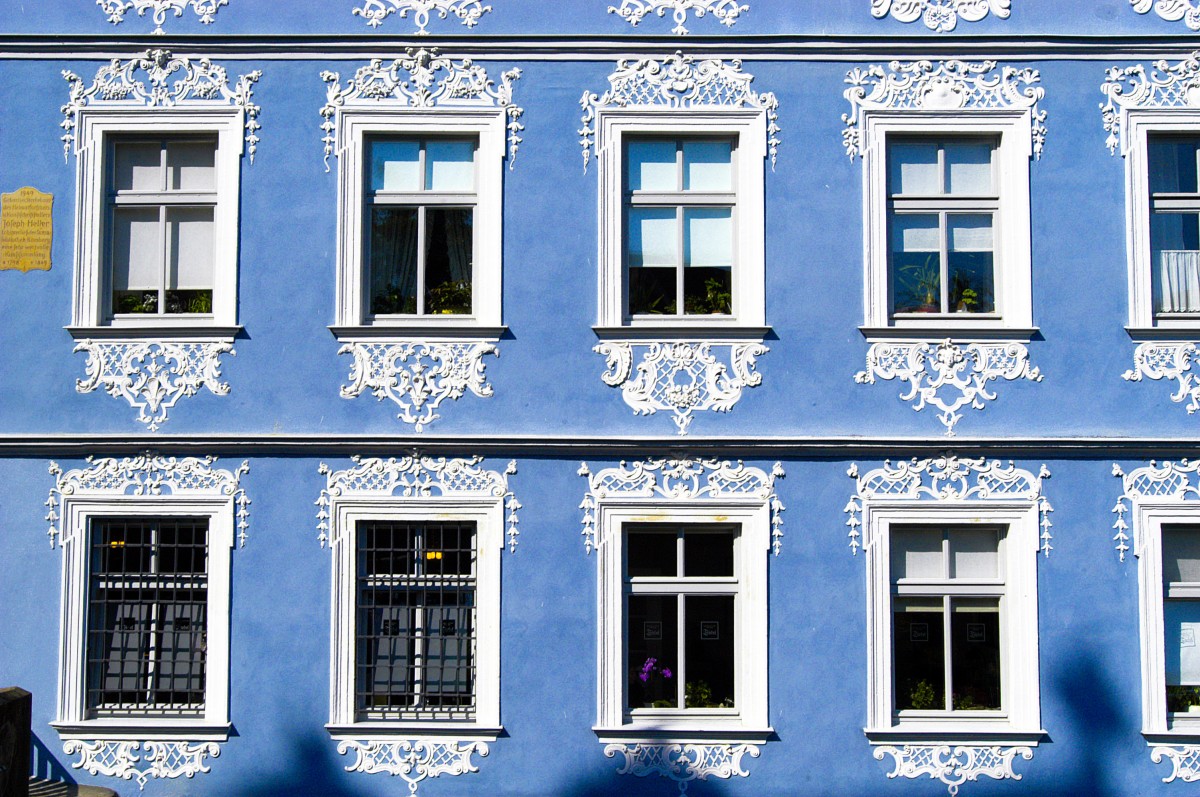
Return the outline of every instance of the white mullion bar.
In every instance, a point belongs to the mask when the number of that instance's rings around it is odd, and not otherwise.
[[[417,274],[416,287],[416,315],[425,315],[425,274],[426,246],[425,242],[426,234],[426,202],[429,189],[427,182],[427,164],[426,139],[421,139],[419,143],[418,165],[420,177],[421,202],[418,206],[417,254],[416,263]]]
[[[951,599],[948,594],[943,596],[943,641],[945,704],[947,710],[953,710],[953,687],[951,643]]]
[[[150,530],[151,557],[150,562],[151,583],[147,585],[147,589],[154,589],[150,607],[150,613],[148,627],[149,634],[147,649],[146,704],[152,704],[158,670],[156,666],[158,646],[157,642],[160,617],[160,604],[158,598],[158,585],[154,583],[154,576],[158,575],[159,556],[158,552],[159,534],[157,523],[152,523]]]
[[[684,272],[686,260],[685,253],[686,232],[685,227],[685,206],[681,204],[676,207],[677,243],[676,276],[676,315],[684,316]]]
[[[677,590],[677,618],[675,667],[676,665],[676,707],[681,708],[686,708],[686,664],[684,651],[685,633],[685,595]],[[685,571],[685,560],[684,530],[681,526],[676,532],[676,578],[682,578]],[[682,145],[678,145],[679,149],[681,158]]]
[[[425,649],[425,588],[420,587],[414,592],[420,597],[415,606],[409,605],[405,608],[414,613],[409,624],[409,632],[413,640],[413,657],[410,665],[413,678],[413,693],[410,705],[416,708],[422,707],[425,661],[424,657]],[[414,535],[414,568],[422,578],[426,575],[423,556],[425,549],[425,528],[423,525],[416,528]],[[424,147],[422,143],[422,159],[424,152]],[[407,595],[411,596],[414,594],[411,590]]]

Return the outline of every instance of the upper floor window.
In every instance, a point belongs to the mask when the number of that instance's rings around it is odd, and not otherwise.
[[[1161,699],[1165,699],[1169,727],[1188,727],[1200,732],[1200,645],[1197,638],[1200,633],[1200,525],[1170,525],[1161,526],[1162,576],[1165,682]]]
[[[1151,134],[1148,139],[1148,164],[1151,277],[1156,319],[1185,318],[1200,312],[1200,188],[1197,181],[1200,152],[1200,135]]]

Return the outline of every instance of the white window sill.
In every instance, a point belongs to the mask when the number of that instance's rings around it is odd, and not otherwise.
[[[429,340],[454,340],[465,339],[497,342],[505,333],[508,327],[479,325],[460,317],[454,317],[454,320],[435,323],[426,323],[415,320],[411,323],[360,325],[334,325],[328,327],[332,334],[341,342],[408,339]]]
[[[719,721],[703,721],[692,720],[685,722],[631,723],[617,727],[592,727],[600,743],[674,742],[678,743],[763,744],[775,734],[772,728],[745,728],[738,724],[726,724]]]
[[[69,326],[65,328],[73,339],[112,340],[139,339],[216,341],[232,343],[242,327],[237,325],[233,326],[219,326],[193,323],[184,324],[158,323],[154,324],[92,326]]]
[[[227,723],[211,723],[201,719],[193,721],[183,718],[141,717],[113,717],[77,722],[56,722],[50,723],[62,740],[111,741],[142,741],[159,739],[174,741],[227,741],[231,725]]]
[[[700,324],[687,322],[683,323],[639,324],[620,326],[593,326],[593,332],[602,340],[674,339],[685,340],[763,340],[772,331],[770,326],[743,326],[724,321],[720,323]]]
[[[864,733],[872,745],[918,744],[923,745],[972,743],[985,744],[1005,744],[1035,746],[1048,735],[1043,729],[1029,730],[1012,728],[1004,719],[994,722],[980,720],[951,721],[908,723],[884,729],[865,728]]]
[[[986,322],[977,324],[948,322],[944,323],[929,322],[918,324],[901,324],[883,327],[860,326],[859,330],[869,341],[902,339],[913,340],[939,340],[951,338],[957,341],[972,340],[999,340],[1023,342],[1029,342],[1040,333],[1038,327],[1008,327]]]
[[[1136,342],[1159,340],[1175,341],[1192,340],[1200,336],[1200,317],[1194,321],[1177,322],[1170,324],[1161,323],[1152,327],[1126,327],[1127,332],[1132,340]]]
[[[348,724],[327,724],[325,727],[334,741],[349,740],[380,740],[422,737],[445,737],[463,741],[494,741],[504,733],[503,727],[488,727],[469,722],[449,721],[445,722],[425,721],[379,721]]]

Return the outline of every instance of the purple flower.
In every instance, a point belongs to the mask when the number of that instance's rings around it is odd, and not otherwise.
[[[639,674],[639,676],[640,680],[644,683],[648,681],[649,676],[647,672],[643,672]]]
[[[662,668],[662,674],[665,679],[669,679],[672,678],[672,674],[671,670],[667,668]]]

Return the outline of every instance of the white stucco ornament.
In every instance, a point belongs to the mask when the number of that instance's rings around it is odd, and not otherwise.
[[[1200,745],[1156,745],[1151,748],[1151,760],[1155,763],[1161,763],[1165,757],[1172,766],[1172,772],[1161,780],[1166,784],[1176,780],[1189,783],[1200,781]]]
[[[1118,464],[1113,465],[1112,475],[1122,480],[1123,492],[1111,511],[1118,516],[1112,527],[1118,531],[1113,537],[1120,561],[1124,562],[1127,554],[1131,549],[1129,536],[1132,504],[1147,501],[1158,503],[1200,502],[1200,460],[1189,460],[1185,458],[1177,462],[1151,460],[1148,465],[1137,468],[1126,474]],[[1136,555],[1141,555],[1142,541],[1139,527],[1135,527],[1135,537],[1132,548]]]
[[[621,743],[609,744],[604,747],[605,756],[611,758],[619,756],[624,760],[616,774],[643,777],[656,775],[668,778],[677,783],[680,793],[684,793],[691,781],[714,778],[748,777],[749,772],[742,767],[743,756],[759,757],[761,753],[756,744],[696,743],[689,744],[640,742],[629,744]]]
[[[1136,64],[1126,67],[1112,67],[1106,70],[1106,78],[1100,89],[1107,99],[1100,107],[1102,113],[1104,129],[1107,134],[1106,142],[1111,154],[1126,153],[1130,143],[1125,138],[1125,132],[1128,128],[1128,118],[1130,110],[1163,109],[1200,109],[1200,51],[1196,51],[1173,65],[1165,60],[1154,61],[1148,71],[1145,64]]]
[[[155,34],[164,34],[163,27],[168,12],[173,12],[174,17],[181,17],[184,10],[190,6],[204,25],[212,24],[219,8],[227,5],[229,0],[96,0],[96,4],[108,15],[108,21],[115,25],[122,22],[127,11],[134,10],[140,18],[150,11],[155,25]]]
[[[456,776],[480,771],[471,760],[472,755],[488,756],[490,747],[484,742],[434,738],[430,739],[345,740],[338,743],[338,753],[344,755],[352,751],[356,756],[354,762],[345,767],[345,771],[398,776],[405,780],[411,797],[417,797],[419,783],[428,778],[435,778],[445,775]]]
[[[622,0],[620,7],[608,6],[608,14],[617,13],[635,27],[647,16],[653,14],[663,18],[668,11],[672,12],[675,25],[671,32],[677,35],[686,35],[689,31],[684,25],[689,10],[693,11],[698,19],[710,14],[726,27],[732,27],[740,14],[749,10],[749,6],[734,0]]]
[[[401,19],[407,18],[411,13],[417,26],[416,35],[428,35],[427,27],[431,13],[436,13],[439,18],[445,19],[452,14],[460,20],[465,27],[472,28],[479,22],[482,15],[492,10],[491,5],[484,5],[478,0],[365,0],[362,6],[354,8],[352,14],[363,17],[372,28],[377,28],[388,17],[395,13]]]
[[[1130,0],[1133,10],[1138,13],[1145,14],[1152,10],[1161,18],[1168,21],[1177,21],[1182,19],[1188,28],[1195,31],[1200,31],[1200,2],[1196,0]]]
[[[152,778],[174,779],[182,776],[190,779],[199,773],[206,773],[211,770],[205,763],[205,759],[219,756],[221,748],[214,742],[161,741],[93,741],[69,740],[64,743],[64,752],[68,755],[80,754],[80,760],[71,763],[73,768],[82,769],[90,774],[137,781],[140,790],[144,788],[147,781]],[[136,753],[140,748],[144,755]]]
[[[871,14],[878,19],[889,15],[901,22],[910,23],[920,18],[928,29],[938,32],[949,32],[954,30],[959,19],[968,22],[978,22],[991,13],[1002,19],[1009,18],[1011,0],[871,0]]]
[[[1176,341],[1152,341],[1140,343],[1134,351],[1134,367],[1123,374],[1124,380],[1136,382],[1145,378],[1153,380],[1175,380],[1179,388],[1169,398],[1177,404],[1187,401],[1186,411],[1190,415],[1200,410],[1200,378],[1192,371],[1197,350],[1196,343]]]
[[[980,777],[1020,780],[1022,776],[1013,772],[1013,763],[1017,756],[1027,760],[1033,759],[1032,749],[1023,746],[965,745],[930,745],[878,746],[873,749],[873,756],[882,761],[885,755],[893,757],[894,769],[887,774],[889,778],[903,777],[911,779],[926,777],[940,780],[947,785],[948,793],[954,797],[963,783],[977,781]]]

